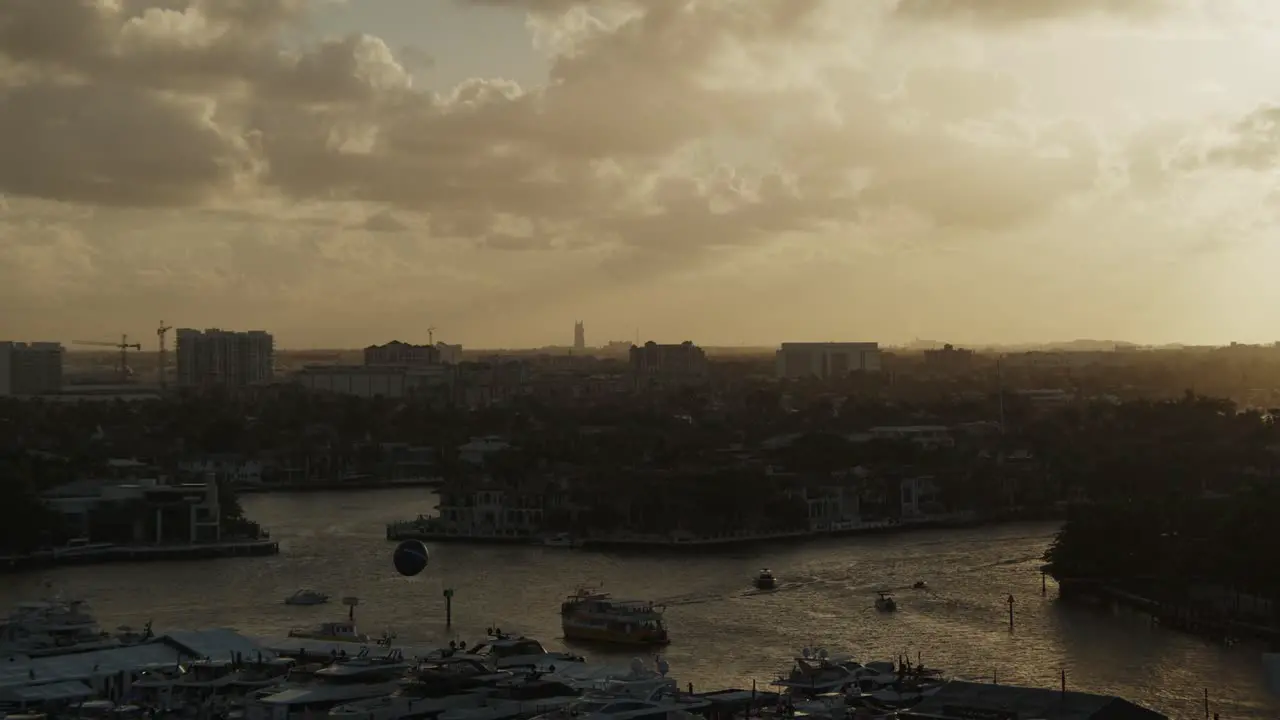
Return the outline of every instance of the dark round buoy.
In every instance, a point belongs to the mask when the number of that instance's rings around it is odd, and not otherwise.
[[[403,576],[414,576],[426,569],[429,561],[429,554],[427,548],[422,542],[415,540],[407,540],[400,543],[394,551],[393,562],[396,569]]]

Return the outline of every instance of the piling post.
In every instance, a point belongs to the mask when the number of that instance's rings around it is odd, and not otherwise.
[[[1046,573],[1042,569],[1041,574],[1042,586],[1041,590],[1042,594],[1042,597],[1047,595],[1047,586]]]
[[[445,588],[443,592],[443,597],[445,598],[446,606],[446,627],[450,629],[452,621],[452,599],[454,595],[454,590],[451,588]]]
[[[1204,716],[1206,720],[1209,720],[1210,716],[1210,710],[1209,691],[1207,687],[1204,690],[1203,694]]]
[[[1067,676],[1065,668],[1061,668],[1061,692],[1065,698],[1067,691]]]
[[[1009,631],[1012,633],[1015,627],[1014,618],[1014,612],[1015,598],[1011,593],[1007,598],[1008,612],[1008,621]]]

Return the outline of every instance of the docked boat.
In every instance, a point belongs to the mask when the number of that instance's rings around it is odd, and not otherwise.
[[[477,644],[469,649],[459,650],[455,653],[489,664],[498,669],[521,668],[529,668],[546,672],[558,665],[584,662],[584,657],[568,653],[548,651],[539,641],[522,636],[515,637],[493,630],[486,641]]]
[[[670,643],[663,617],[664,607],[651,601],[633,601],[613,599],[610,595],[592,588],[582,587],[566,598],[561,605],[562,629],[566,640],[641,646],[662,646]]]
[[[535,675],[528,678],[504,681],[492,692],[485,692],[477,705],[447,710],[438,716],[438,720],[520,720],[548,712],[576,701],[581,695],[580,691],[554,678],[539,677]]]
[[[862,667],[846,658],[829,656],[825,650],[819,649],[815,652],[806,647],[800,656],[795,658],[793,666],[787,676],[776,679],[772,684],[799,695],[814,696],[835,692],[841,692],[847,687],[856,685],[858,680],[857,669]]]
[[[889,591],[879,591],[877,599],[875,601],[875,608],[882,612],[895,612],[897,609],[896,601]]]
[[[326,622],[311,628],[293,628],[289,632],[287,637],[326,642],[343,642],[366,643],[372,642],[370,636],[358,631],[354,621],[348,620],[335,622]]]
[[[85,600],[52,600],[19,603],[4,622],[0,622],[0,654],[19,654],[31,657],[42,657],[93,650],[107,649],[151,639],[149,626],[145,635],[125,632],[119,636],[113,636],[102,629]]]
[[[412,718],[432,718],[448,710],[479,705],[484,693],[496,688],[497,683],[513,678],[512,673],[495,669],[468,657],[452,657],[417,668],[410,679],[405,679],[392,695],[363,700],[334,707],[328,712],[331,720],[408,720]]]
[[[296,591],[285,599],[284,604],[300,606],[313,606],[327,603],[330,599],[329,595],[315,590],[304,588]]]
[[[536,716],[535,720],[667,720],[697,717],[712,705],[707,699],[681,695],[677,692],[661,690],[647,696],[615,695],[607,693],[591,693],[552,712]]]
[[[334,707],[355,701],[390,695],[400,688],[400,680],[410,666],[398,650],[375,656],[365,648],[357,656],[331,664],[313,672],[307,672],[307,668],[298,668],[300,677],[296,683],[292,672],[288,682],[281,686],[260,691],[245,703],[245,720],[296,720],[325,712]]]
[[[762,569],[753,581],[753,585],[758,589],[763,590],[769,590],[776,589],[777,585],[776,580],[772,572],[768,569]]]

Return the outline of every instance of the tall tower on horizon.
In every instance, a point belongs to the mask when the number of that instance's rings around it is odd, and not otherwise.
[[[573,346],[575,350],[584,350],[586,346],[585,343],[585,330],[583,321],[576,321],[574,331],[574,344]]]

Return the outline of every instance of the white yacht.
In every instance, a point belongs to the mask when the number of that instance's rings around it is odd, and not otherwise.
[[[820,649],[815,652],[805,647],[801,656],[794,659],[794,664],[789,674],[774,681],[773,685],[784,688],[795,694],[814,695],[841,691],[848,686],[856,684],[858,677],[856,671],[860,666],[847,658],[829,656],[826,650]]]
[[[301,606],[313,606],[327,603],[330,599],[330,595],[311,589],[304,588],[296,591],[284,600],[285,604]]]
[[[0,654],[20,654],[37,657],[116,647],[123,641],[102,630],[87,603],[80,600],[52,600],[19,603],[6,620],[0,623]]]
[[[410,667],[398,650],[393,650],[384,655],[372,656],[367,649],[362,649],[358,655],[345,661],[336,662],[311,673],[308,681],[296,684],[291,680],[281,687],[260,691],[245,705],[245,720],[290,720],[324,712],[344,703],[393,694],[400,686],[400,679]],[[299,668],[305,674],[306,668]]]
[[[329,710],[331,720],[408,720],[416,718],[430,718],[450,709],[478,705],[484,692],[491,690],[498,682],[511,679],[514,675],[507,671],[498,671],[472,658],[466,657],[453,657],[419,667],[413,674],[413,679],[402,682],[400,687],[391,695],[344,704]]]
[[[681,698],[676,695],[659,695],[649,698],[621,697],[592,694],[549,713],[537,716],[534,720],[669,720],[673,718],[686,718],[710,705],[710,701],[694,698]]]
[[[546,672],[570,663],[583,663],[584,659],[580,656],[559,652],[548,651],[539,641],[522,636],[514,637],[494,631],[488,640],[469,648],[438,651],[427,657],[433,659],[454,655],[468,656],[490,664],[497,669],[518,668],[533,668]]]
[[[477,705],[447,710],[439,715],[438,720],[519,720],[548,712],[577,701],[582,694],[579,690],[554,678],[542,677],[536,673],[527,678],[504,681],[496,688],[481,695]]]

